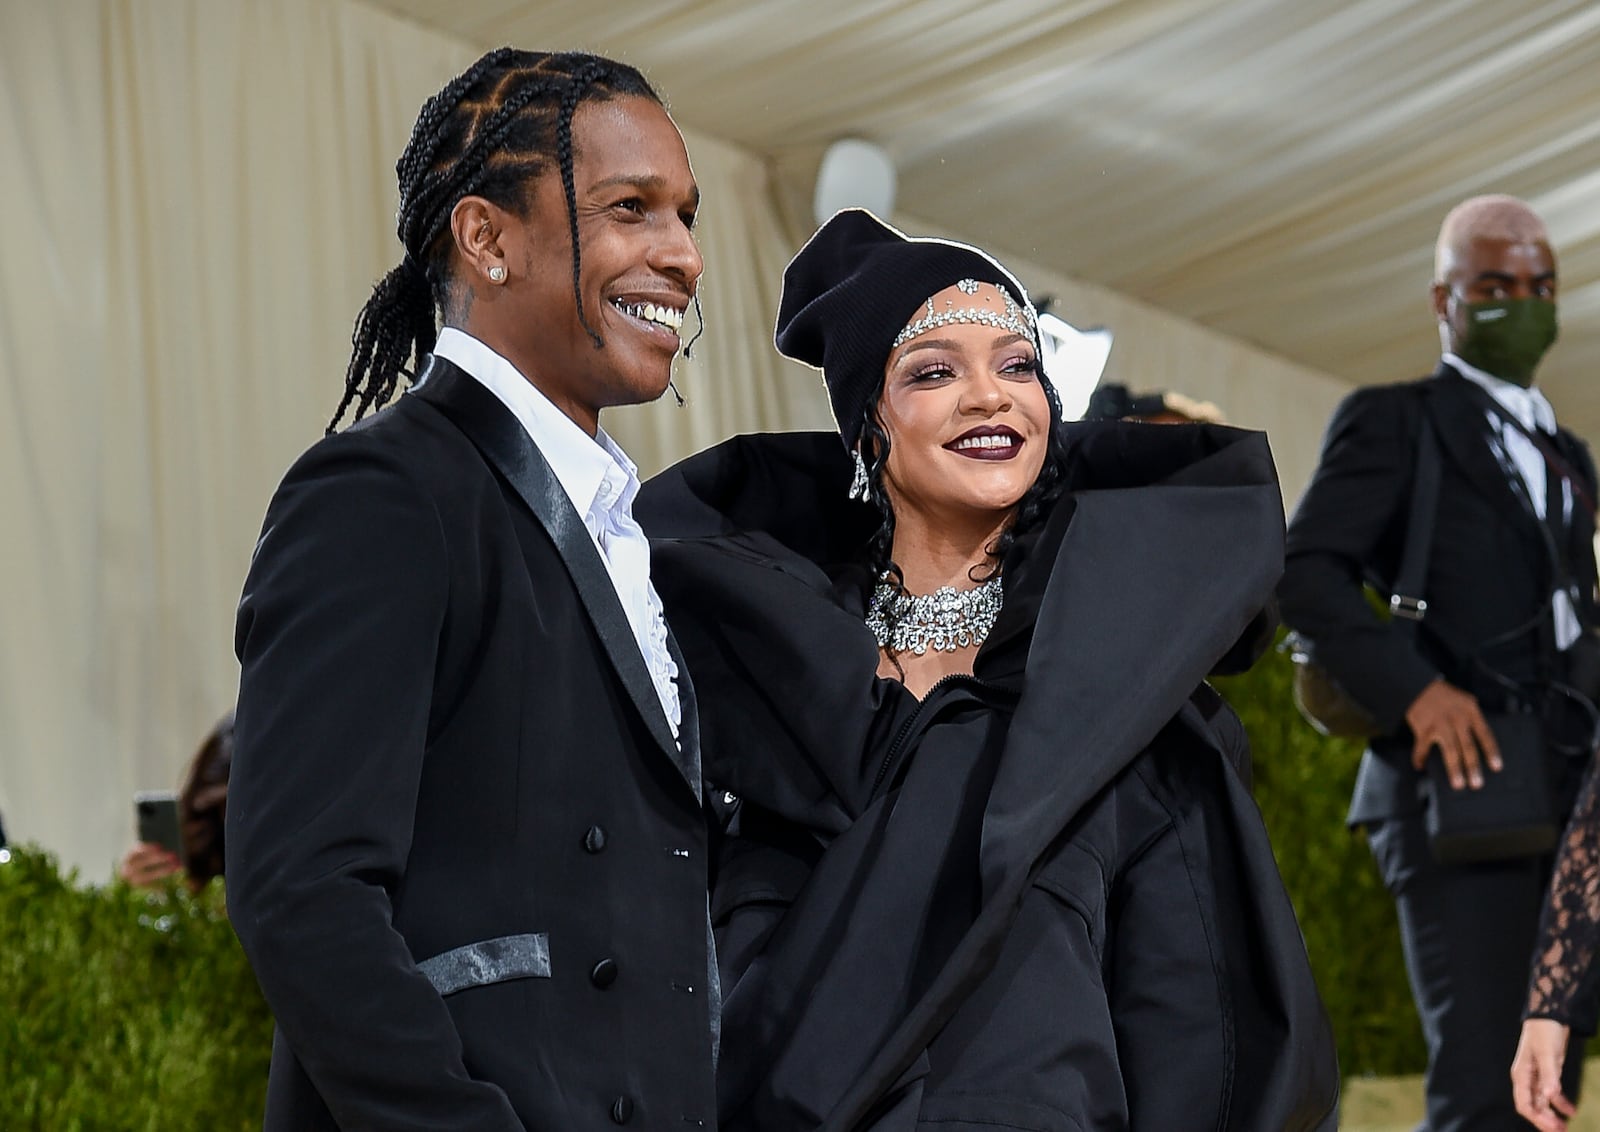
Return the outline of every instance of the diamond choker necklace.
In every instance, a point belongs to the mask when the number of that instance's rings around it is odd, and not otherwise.
[[[887,571],[875,586],[866,618],[866,625],[872,631],[879,647],[896,653],[909,651],[920,656],[931,647],[936,651],[952,651],[984,642],[996,621],[1002,606],[1001,579],[996,575],[973,589],[961,591],[947,585],[928,595],[910,595],[898,590]]]

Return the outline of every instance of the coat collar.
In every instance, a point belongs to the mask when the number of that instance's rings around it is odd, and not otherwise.
[[[1098,422],[1067,428],[1068,478],[1065,492],[1046,522],[1018,545],[1005,567],[1006,602],[994,630],[975,658],[975,675],[1001,693],[1042,702],[1041,729],[1060,735],[1061,684],[1050,666],[1083,663],[1093,670],[1072,686],[1097,689],[1083,705],[1086,729],[1099,726],[1098,696],[1148,695],[1146,679],[1102,690],[1100,674],[1140,668],[1142,651],[1171,660],[1181,651],[1176,639],[1158,648],[1151,639],[1186,638],[1193,646],[1192,664],[1175,677],[1172,708],[1152,722],[1161,726],[1209,672],[1247,668],[1271,638],[1270,595],[1282,562],[1283,510],[1270,453],[1263,436],[1215,426],[1173,427]],[[823,828],[856,815],[876,796],[876,763],[862,767],[862,746],[894,732],[905,712],[897,686],[874,678],[879,656],[863,623],[866,574],[854,565],[877,522],[872,510],[845,498],[852,468],[835,435],[792,433],[738,437],[692,457],[646,482],[639,501],[638,518],[655,543],[658,587],[695,660],[705,654],[703,678],[769,690],[736,713],[743,729],[767,727],[775,737],[763,768],[785,763],[783,751],[843,802],[839,812],[820,806],[813,819]],[[1018,785],[1018,801],[1041,801],[1036,786]],[[826,713],[796,709],[801,699],[833,705]],[[1120,769],[1137,744],[1108,764]],[[1205,565],[1176,572],[1174,561]],[[1040,646],[1045,637],[1066,652]]]
[[[807,1006],[864,949],[883,955],[883,902],[835,919],[825,889],[813,909],[823,922],[842,924],[826,964],[801,946],[803,986],[780,964],[729,999],[729,1010],[767,1009],[801,1034],[798,1047],[830,1050],[828,1064],[806,1068],[808,1110],[827,1114],[825,1132],[854,1128],[880,1098],[886,1082],[900,1080],[971,984],[994,960],[1027,883],[1046,849],[1172,718],[1185,712],[1191,694],[1269,602],[1282,565],[1284,511],[1265,437],[1224,428],[1097,424],[1070,429],[1068,494],[1007,570],[1006,634],[999,624],[977,659],[979,675],[1000,676],[1020,690],[977,821],[983,910],[914,1001],[898,999],[904,987],[887,979],[851,992],[858,1014]],[[725,702],[737,709],[746,799],[764,801],[764,790],[803,810],[808,826],[853,835],[891,869],[896,893],[931,879],[918,870],[933,856],[905,851],[975,796],[940,784],[954,751],[970,766],[974,733],[965,717],[918,710],[924,733],[891,802],[875,788],[876,757],[860,768],[861,752],[894,751],[910,723],[868,693],[877,657],[855,611],[834,602],[823,567],[859,553],[863,531],[844,495],[850,472],[836,437],[743,437],[661,474],[641,494],[641,520],[654,538],[670,540],[661,577],[701,621],[725,621],[705,676],[737,687]],[[871,877],[855,873],[848,850],[830,875],[852,904]],[[812,799],[828,789],[857,789],[858,797],[832,809]],[[754,709],[771,703],[787,714],[764,731]],[[730,1070],[727,1095],[744,1098],[751,1081]],[[788,766],[796,781],[781,792],[767,780]],[[673,571],[706,567],[703,578],[673,579]],[[760,739],[761,759],[747,758],[752,731]],[[729,661],[723,653],[753,641]]]
[[[794,576],[822,598],[803,628],[807,635],[832,646],[815,650],[832,658],[816,675],[823,685],[844,677],[835,662],[841,648],[873,651],[861,623],[870,581],[865,570],[844,564],[858,562],[879,521],[874,510],[846,497],[854,466],[834,433],[795,433],[741,435],[690,457],[649,480],[639,496],[638,519],[657,545],[698,540],[716,542],[721,552]],[[1020,681],[1038,611],[1078,498],[1085,493],[1139,490],[1197,474],[1220,458],[1275,493],[1276,479],[1264,439],[1221,426],[1172,427],[1096,421],[1064,424],[1062,440],[1068,455],[1067,487],[1048,520],[1012,552],[1005,565],[1006,607],[976,659],[976,675],[1008,689]],[[1218,672],[1244,670],[1264,649],[1261,628],[1267,616],[1224,658]]]
[[[1424,401],[1424,410],[1432,419],[1442,447],[1453,463],[1478,492],[1494,503],[1497,512],[1522,516],[1525,535],[1542,539],[1533,525],[1540,521],[1513,486],[1507,472],[1496,458],[1490,445],[1491,429],[1481,400],[1490,396],[1442,362],[1433,378],[1422,386],[1429,394]]]
[[[430,356],[411,394],[440,411],[471,440],[546,530],[562,560],[607,655],[649,731],[698,798],[700,794],[699,754],[692,725],[693,701],[685,666],[680,661],[680,687],[685,725],[680,727],[681,743],[674,738],[636,640],[598,552],[566,492],[519,421],[488,389],[449,361]]]
[[[983,909],[926,991],[833,1106],[822,1132],[844,1132],[870,1111],[884,1083],[908,1071],[979,972],[993,960],[1044,851],[1071,819],[1119,774],[1170,718],[1184,709],[1190,694],[1268,600],[1281,570],[1284,513],[1265,438],[1222,429],[1210,434],[1225,446],[1149,486],[1080,490],[1043,593],[1027,659],[1024,686],[983,815],[979,868],[984,897]]]

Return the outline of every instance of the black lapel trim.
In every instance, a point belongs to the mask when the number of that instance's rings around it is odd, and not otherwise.
[[[1582,564],[1593,560],[1593,542],[1595,535],[1594,517],[1578,498],[1574,498],[1572,520],[1567,529],[1568,538],[1565,550],[1573,567],[1574,579],[1583,585],[1592,585],[1593,575]],[[1573,434],[1564,429],[1558,428],[1555,439],[1556,448],[1583,480],[1591,498],[1595,498],[1596,486],[1594,468],[1586,445]]]
[[[674,636],[669,629],[668,640],[669,653],[677,667],[677,683],[680,705],[680,721],[678,741],[680,767],[698,795],[701,791],[703,776],[700,733],[698,723],[698,702],[687,664]]]
[[[1511,484],[1509,474],[1496,458],[1490,446],[1491,434],[1485,411],[1466,389],[1468,381],[1449,366],[1442,365],[1435,375],[1431,395],[1424,400],[1423,411],[1431,413],[1441,444],[1455,465],[1475,488],[1495,502],[1498,512],[1510,511],[1526,521],[1519,525],[1527,536],[1543,540],[1535,525],[1541,522]]]
[[[639,646],[599,554],[560,483],[515,416],[483,384],[444,359],[429,356],[412,393],[441,412],[464,433],[502,475],[543,526],[553,542],[609,658],[649,730],[698,797],[699,793],[698,758],[692,765],[673,736]]]

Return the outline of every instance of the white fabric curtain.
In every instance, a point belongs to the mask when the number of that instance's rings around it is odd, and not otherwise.
[[[1221,407],[1229,424],[1267,432],[1277,464],[1286,507],[1291,511],[1314,470],[1324,428],[1339,400],[1351,391],[1351,385],[1114,292],[1023,263],[1017,267],[1031,294],[1050,295],[1056,300],[1051,310],[1082,330],[1104,325],[1115,332],[1103,382],[1125,383],[1135,394],[1171,390]]]
[[[194,747],[235,696],[237,673],[231,650],[233,611],[265,505],[283,469],[321,433],[340,392],[351,324],[372,283],[396,261],[393,166],[423,100],[479,53],[472,47],[345,0],[0,0],[0,419],[0,594],[0,813],[13,840],[37,840],[98,881],[132,838],[132,791],[173,785]],[[818,374],[777,358],[770,341],[782,268],[803,234],[784,224],[769,165],[746,151],[685,130],[702,192],[705,336],[678,372],[687,407],[663,403],[607,414],[606,424],[647,472],[735,432],[830,425]],[[1055,293],[1066,317],[1116,329],[1110,377],[1219,400],[1239,422],[1271,430],[1293,495],[1337,389],[1329,380],[1117,296],[1016,263],[1031,288]]]
[[[0,589],[7,597],[0,640],[0,813],[13,840],[37,840],[100,879],[132,837],[132,791],[174,785],[189,755],[236,694],[237,671],[231,653],[233,611],[267,500],[281,472],[322,430],[340,393],[352,322],[372,283],[396,262],[394,166],[421,102],[479,52],[358,4],[305,0],[0,0],[0,395],[0,516],[11,547],[0,557]],[[686,409],[665,402],[606,418],[646,472],[734,432],[828,421],[817,375],[779,359],[769,347],[781,267],[791,250],[768,203],[765,164],[736,149],[694,136],[689,140],[706,203],[701,237],[709,267],[702,300],[707,332],[679,373]]]

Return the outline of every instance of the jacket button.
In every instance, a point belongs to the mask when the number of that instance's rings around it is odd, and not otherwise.
[[[613,1103],[610,1112],[611,1118],[615,1124],[626,1124],[632,1116],[634,1107],[632,1100],[626,1096],[619,1096]]]
[[[616,980],[618,973],[617,963],[609,958],[605,958],[596,963],[590,973],[590,979],[594,986],[601,989],[609,988]]]
[[[584,847],[590,854],[597,854],[604,850],[607,842],[607,836],[605,830],[598,824],[590,827],[584,836]]]

